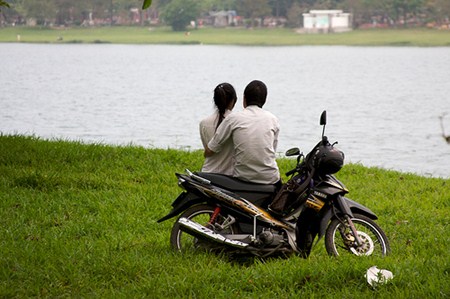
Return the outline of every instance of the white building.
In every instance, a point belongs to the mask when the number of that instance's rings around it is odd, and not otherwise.
[[[305,32],[310,33],[319,33],[340,32],[351,31],[351,13],[345,13],[341,10],[312,10],[308,13],[303,14],[303,20],[304,28]]]
[[[237,21],[236,20],[236,15],[237,17],[236,11],[228,10],[230,11],[225,11],[211,12],[209,13],[210,15],[213,19],[213,26],[216,27],[223,27],[232,25],[236,25]]]

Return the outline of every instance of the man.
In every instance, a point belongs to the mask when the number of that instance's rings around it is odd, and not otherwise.
[[[218,128],[214,136],[205,149],[205,157],[209,157],[221,151],[226,142],[231,139],[234,147],[234,156],[233,154],[234,165],[233,176],[242,180],[255,183],[268,184],[274,184],[280,182],[280,176],[278,167],[275,159],[279,132],[279,123],[277,118],[271,113],[262,109],[266,101],[267,93],[266,85],[260,81],[256,80],[249,83],[245,89],[243,102],[244,110],[240,112],[232,113],[224,119]]]

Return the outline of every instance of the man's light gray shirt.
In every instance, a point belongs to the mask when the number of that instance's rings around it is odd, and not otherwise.
[[[218,128],[213,138],[208,144],[208,148],[216,153],[220,152],[226,144],[227,140],[231,139],[234,145],[234,167],[233,176],[246,181],[265,184],[274,184],[280,180],[279,170],[276,161],[276,153],[279,131],[279,121],[273,114],[255,105],[245,107],[244,111],[233,113],[226,117]]]

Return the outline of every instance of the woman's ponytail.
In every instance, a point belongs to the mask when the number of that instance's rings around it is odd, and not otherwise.
[[[236,93],[234,88],[231,84],[227,83],[222,83],[217,86],[214,90],[214,102],[218,110],[218,120],[216,130],[225,117],[225,113],[228,108],[233,106],[237,99]]]

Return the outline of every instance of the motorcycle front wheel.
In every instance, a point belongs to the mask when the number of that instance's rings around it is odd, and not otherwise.
[[[355,214],[351,219],[355,227],[362,244],[358,245],[348,225],[343,220],[337,219],[333,219],[327,229],[325,236],[325,244],[328,255],[337,256],[347,253],[359,256],[378,256],[383,257],[390,253],[390,246],[387,237],[381,228],[371,219],[363,215]]]
[[[221,234],[232,234],[236,232],[232,224],[228,225],[229,218],[219,213],[212,221],[211,218],[214,213],[216,208],[210,205],[204,204],[196,205],[189,208],[180,215],[179,219],[183,217],[196,222]],[[199,239],[181,230],[177,219],[172,229],[170,239],[171,247],[176,250],[186,252],[184,251],[205,250],[210,251],[218,249],[216,245],[211,242]]]

